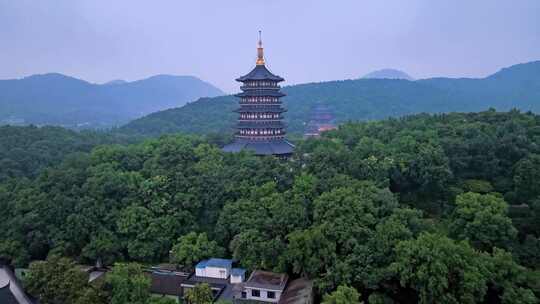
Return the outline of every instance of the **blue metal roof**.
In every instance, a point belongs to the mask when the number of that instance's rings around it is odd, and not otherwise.
[[[232,260],[228,259],[214,258],[210,258],[206,263],[206,267],[219,267],[228,268],[232,267]]]
[[[241,276],[245,274],[246,273],[246,269],[240,268],[233,268],[231,271],[231,275],[234,276]]]
[[[200,261],[196,266],[196,268],[201,269],[206,268],[208,260],[202,260],[204,261]]]

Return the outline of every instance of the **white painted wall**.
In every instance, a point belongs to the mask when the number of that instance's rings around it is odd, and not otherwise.
[[[206,268],[196,268],[195,275],[196,273],[196,276],[202,277],[206,277]]]
[[[245,289],[246,295],[246,299],[256,300],[261,301],[273,303],[277,303],[279,300],[281,296],[281,292],[279,291],[274,291],[275,295],[275,298],[268,298],[267,296],[267,292],[273,290],[257,289],[260,290],[260,297],[256,297],[252,296],[252,288],[247,288]]]
[[[229,267],[208,267],[208,266],[204,268],[196,268],[195,275],[201,277],[206,277],[215,278],[226,279],[229,277],[231,270]]]
[[[242,275],[238,275],[236,276],[231,274],[230,281],[232,284],[241,283],[244,281],[244,276]]]
[[[207,265],[206,270],[206,277],[217,278],[226,279],[229,277],[231,269],[228,266],[227,268],[223,267],[208,267]]]

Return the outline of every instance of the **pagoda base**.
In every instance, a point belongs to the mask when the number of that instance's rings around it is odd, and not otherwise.
[[[236,138],[234,142],[225,146],[222,150],[225,152],[237,153],[243,150],[253,151],[255,155],[275,155],[281,157],[285,157],[290,155],[293,153],[295,146],[285,139],[267,140],[253,140]]]

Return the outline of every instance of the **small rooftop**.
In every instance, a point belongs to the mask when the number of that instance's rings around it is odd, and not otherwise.
[[[232,266],[232,260],[228,259],[215,258],[211,258],[211,259],[200,261],[196,266],[196,268],[215,267],[226,268],[231,268]]]
[[[240,268],[233,268],[231,271],[231,275],[234,276],[241,276],[245,274],[246,273],[246,269]]]
[[[288,278],[287,274],[270,272],[266,271],[256,270],[251,275],[248,280],[245,284],[246,287],[251,287],[269,289],[282,291],[285,287],[287,283]]]
[[[0,303],[5,304],[29,304],[33,303],[24,291],[12,271],[9,267],[0,265]]]
[[[313,281],[304,278],[296,279],[289,283],[286,289],[279,300],[279,304],[305,304],[312,303],[313,297]]]
[[[181,284],[186,281],[188,276],[175,274],[172,272],[168,273],[162,272],[150,272],[145,274],[151,279],[151,285],[150,289],[151,293],[162,294],[162,295],[181,296]]]
[[[192,287],[198,284],[205,283],[209,285],[212,290],[216,291],[215,295],[216,299],[225,300],[231,300],[233,293],[233,285],[229,283],[228,279],[213,278],[207,277],[199,277],[193,274],[191,276],[182,282],[181,282],[180,286],[185,287]]]

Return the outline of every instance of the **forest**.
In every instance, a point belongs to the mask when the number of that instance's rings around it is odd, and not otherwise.
[[[364,121],[377,120],[419,113],[468,112],[484,111],[491,107],[501,111],[508,111],[514,108],[538,113],[540,109],[537,101],[540,97],[540,61],[510,66],[485,78],[474,79],[468,78],[433,78],[414,81],[386,79],[357,79],[311,83],[283,87],[285,107],[289,110],[285,116],[288,133],[304,134],[305,122],[309,121],[312,107],[319,103],[325,103],[333,112],[337,123],[344,123],[350,121]],[[121,133],[153,136],[178,132],[195,134],[222,133],[232,133],[236,117],[233,111],[237,106],[237,101],[233,95],[210,98],[203,98],[180,107],[157,112],[132,121],[118,129]]]
[[[146,266],[165,261],[191,267],[199,260],[216,255],[233,258],[249,270],[262,269],[287,273],[292,277],[306,277],[314,280],[317,298],[324,303],[517,303],[538,303],[540,296],[540,116],[529,112],[489,110],[476,113],[424,114],[367,122],[348,122],[316,139],[297,140],[295,154],[287,161],[269,157],[257,157],[247,152],[236,154],[223,153],[219,147],[227,138],[177,134],[131,142],[126,136],[118,141],[95,139],[85,146],[74,145],[60,153],[36,153],[26,156],[34,167],[21,169],[19,174],[4,174],[0,181],[0,258],[18,267],[30,267],[31,274],[24,283],[28,291],[46,303],[163,303],[149,297],[142,270]],[[80,272],[74,271],[76,263],[92,264],[98,259],[114,268],[106,281],[97,286],[87,286]],[[0,157],[17,161],[16,145],[33,146],[22,139],[25,132],[37,132],[10,127],[13,139]],[[58,132],[53,136],[60,146],[74,140],[68,132]],[[51,294],[55,289],[63,289],[61,294]]]

